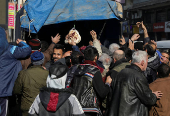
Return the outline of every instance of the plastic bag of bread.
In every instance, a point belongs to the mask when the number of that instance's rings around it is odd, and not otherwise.
[[[67,36],[67,40],[66,38],[65,43],[69,43],[69,42],[73,41],[77,44],[81,41],[81,37],[78,31],[74,28],[72,28],[69,32]]]

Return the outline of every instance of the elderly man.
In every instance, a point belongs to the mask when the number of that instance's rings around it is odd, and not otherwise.
[[[108,116],[148,116],[148,110],[147,106],[151,106],[155,104],[157,100],[157,98],[159,98],[163,95],[159,91],[153,92],[149,88],[146,77],[144,75],[143,71],[145,71],[147,67],[148,58],[147,57],[147,53],[144,51],[139,51],[141,50],[134,52],[132,56],[132,64],[128,67],[124,69],[117,74],[116,80],[114,88],[113,95],[110,107],[109,106]]]
[[[109,68],[118,72],[119,72],[123,69],[124,69],[126,65],[130,65],[130,63],[125,59],[125,55],[124,51],[120,50],[116,50],[113,54],[113,60],[114,64],[113,67],[111,67]]]

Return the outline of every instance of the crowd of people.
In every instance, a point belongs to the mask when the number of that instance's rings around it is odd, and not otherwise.
[[[169,88],[170,78],[169,74],[170,72],[169,51],[159,51],[155,41],[150,39],[145,26],[142,21],[135,24],[139,27],[142,27],[144,34],[143,42],[136,41],[140,38],[140,34],[135,34],[126,42],[123,36],[120,40],[120,43],[113,43],[107,48],[100,43],[94,30],[90,31],[93,41],[90,41],[88,46],[78,47],[74,41],[68,41],[68,44],[73,47],[69,50],[65,50],[65,45],[59,44],[60,36],[58,33],[55,37],[51,37],[52,42],[48,47],[44,47],[42,42],[38,39],[31,39],[26,42],[18,38],[16,42],[17,45],[13,45],[9,44],[6,38],[6,34],[4,29],[0,27],[0,76],[0,116],[170,116],[170,103]],[[68,40],[69,36],[67,35],[65,39]]]

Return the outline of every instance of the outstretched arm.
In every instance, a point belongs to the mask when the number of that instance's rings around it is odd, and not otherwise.
[[[51,36],[52,43],[50,45],[46,51],[44,52],[43,53],[45,57],[45,59],[43,65],[44,67],[46,63],[47,62],[51,60],[51,56],[53,53],[53,49],[56,43],[57,44],[60,40],[61,36],[60,37],[59,33],[54,37]]]
[[[98,51],[100,57],[102,54],[101,44],[100,43],[98,39],[97,40],[97,35],[95,31],[93,30],[91,31],[90,32],[90,33],[93,39],[93,45]]]

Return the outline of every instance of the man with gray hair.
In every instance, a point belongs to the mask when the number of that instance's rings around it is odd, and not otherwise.
[[[110,44],[109,49],[113,54],[114,52],[114,51],[119,49],[121,47],[116,43],[112,43],[113,44]]]
[[[155,104],[157,100],[157,98],[161,98],[162,94],[160,91],[152,92],[149,88],[146,77],[144,76],[144,72],[142,71],[145,71],[147,67],[148,58],[147,57],[147,53],[144,51],[139,51],[141,50],[134,52],[132,56],[132,64],[121,71],[117,74],[114,85],[114,88],[112,100],[108,111],[108,115],[106,116],[148,116],[148,106],[151,106]]]
[[[99,59],[98,60],[102,62],[102,63],[106,70],[107,69],[108,69],[112,61],[112,59],[108,54],[104,53],[99,57]]]

